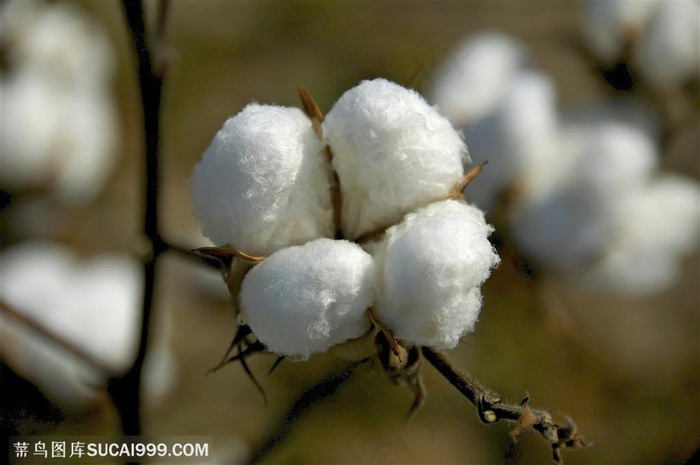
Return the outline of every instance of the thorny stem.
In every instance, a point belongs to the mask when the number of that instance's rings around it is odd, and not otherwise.
[[[479,417],[483,423],[490,424],[502,420],[511,420],[517,422],[517,427],[510,433],[513,441],[519,433],[530,427],[539,432],[552,448],[553,460],[558,464],[563,463],[560,449],[584,447],[587,445],[582,436],[578,434],[575,426],[570,419],[568,425],[562,426],[554,423],[550,414],[545,411],[531,409],[528,405],[528,395],[523,399],[519,405],[512,405],[502,402],[498,394],[485,388],[455,368],[442,353],[428,347],[422,347],[422,354],[437,370],[444,377],[472,403],[477,407]]]
[[[159,197],[159,148],[160,118],[163,78],[161,66],[162,62],[157,60],[159,69],[154,68],[154,61],[146,39],[146,31],[143,13],[143,6],[141,0],[123,0],[123,7],[138,61],[138,78],[140,87],[143,113],[143,132],[146,146],[145,159],[145,175],[144,179],[145,193],[144,233],[151,246],[148,254],[144,259],[144,287],[140,336],[137,356],[131,368],[125,374],[109,379],[108,390],[121,419],[121,428],[124,435],[139,435],[141,431],[141,374],[147,351],[150,324],[154,300],[158,256],[168,249],[168,245],[160,236],[158,217]],[[155,35],[157,40],[163,40],[168,0],[161,0],[158,24],[159,29]]]

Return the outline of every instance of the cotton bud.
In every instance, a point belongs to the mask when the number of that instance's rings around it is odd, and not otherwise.
[[[335,345],[360,336],[370,328],[365,312],[375,302],[376,282],[375,267],[372,258],[357,245],[346,241],[336,241],[329,239],[317,239],[302,246],[290,247],[276,252],[250,270],[243,281],[240,297],[242,310],[241,317],[263,344],[272,352],[302,360],[317,352],[323,352]]]
[[[458,125],[470,124],[482,117],[496,107],[508,90],[512,78],[528,61],[526,53],[514,39],[496,32],[487,32],[468,39],[458,45],[455,49],[443,62],[437,70],[429,92],[431,102],[435,103],[442,114]]]
[[[286,246],[302,244],[312,239],[333,236],[333,229],[329,174],[323,145],[314,132],[309,118],[299,109],[255,104],[249,104],[238,114],[225,122],[196,166],[191,177],[193,211],[205,236],[218,245],[229,245],[252,255],[267,255]]]
[[[463,161],[467,155],[466,147],[460,135],[436,109],[427,104],[419,94],[383,79],[364,82],[344,94],[335,104],[323,122],[323,133],[333,152],[333,166],[338,173],[342,195],[342,228],[346,238],[353,239],[365,233],[394,224],[410,211],[447,196],[463,175]]]
[[[448,200],[433,204],[407,216],[403,222],[389,229],[382,243],[376,245],[375,258],[380,269],[380,297],[376,310],[379,317],[393,332],[395,337],[413,344],[447,348],[455,347],[462,336],[473,330],[479,314],[482,299],[480,287],[489,275],[491,269],[499,263],[499,259],[488,240],[492,227],[485,223],[482,211],[463,202]]]

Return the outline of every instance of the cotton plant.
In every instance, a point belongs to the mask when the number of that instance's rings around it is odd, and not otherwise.
[[[488,240],[491,231],[480,210],[464,201],[460,191],[474,174],[463,172],[468,153],[462,137],[445,118],[418,93],[384,79],[366,80],[343,94],[325,117],[305,91],[300,91],[306,111],[269,105],[251,104],[223,124],[191,174],[193,212],[204,233],[218,247],[198,249],[210,258],[227,258],[225,273],[241,327],[234,341],[245,349],[263,348],[282,357],[303,361],[316,352],[341,353],[343,345],[376,337],[379,345],[387,345],[395,356],[412,347],[454,348],[462,337],[473,331],[481,306],[480,287],[500,260]]]
[[[585,0],[583,4],[583,36],[588,52],[600,63],[600,67],[613,77],[616,67],[626,66],[634,77],[640,77],[654,88],[664,90],[682,85],[699,78],[700,58],[697,52],[700,41],[700,24],[697,19],[700,14],[700,2],[693,0],[685,2],[655,0],[642,2],[631,0]]]
[[[93,200],[102,188],[115,162],[117,133],[117,116],[111,88],[115,70],[114,52],[103,30],[72,4],[52,4],[36,1],[9,1],[0,8],[0,39],[4,65],[0,73],[0,90],[3,123],[0,127],[0,143],[3,149],[3,169],[0,173],[0,186],[12,192],[34,190],[49,192],[66,206],[80,206]]]
[[[83,411],[96,405],[105,395],[108,378],[126,372],[136,356],[140,331],[140,299],[143,286],[139,264],[130,258],[113,254],[98,255],[86,260],[77,258],[72,250],[50,242],[30,241],[5,249],[0,256],[0,299],[3,309],[0,325],[0,355],[5,363],[18,374],[35,385],[55,404],[69,411]],[[162,401],[175,385],[176,370],[166,331],[155,338],[147,362],[144,381],[146,395],[153,401]],[[36,324],[44,330],[37,332]],[[44,332],[53,335],[49,339]]]
[[[555,85],[547,76],[518,60],[512,60],[508,79],[502,85],[498,96],[474,118],[460,125],[470,145],[470,152],[475,163],[488,163],[483,172],[466,188],[465,195],[501,225],[519,251],[534,267],[569,277],[574,284],[618,293],[635,294],[655,292],[669,286],[678,274],[682,259],[697,248],[698,208],[687,208],[698,203],[698,183],[678,175],[661,173],[659,149],[647,132],[654,119],[629,115],[632,105],[600,106],[594,113],[588,108],[577,117],[575,107],[565,117],[557,106]],[[470,69],[488,65],[490,59],[473,51],[483,46],[488,33],[463,42],[446,62],[460,69]],[[660,197],[669,202],[669,208],[660,209],[654,229],[658,247],[649,246],[650,228],[644,225],[644,207]],[[432,81],[433,99],[438,103],[446,100],[450,89],[458,89],[453,77],[442,71]],[[461,100],[456,95],[451,106],[447,106],[446,115],[461,115],[455,104]],[[510,50],[522,52],[523,47],[511,38]],[[485,84],[487,94],[492,92],[491,84]],[[454,57],[462,57],[467,63],[456,62]],[[649,268],[654,259],[660,266]],[[474,81],[466,74],[464,83]],[[499,43],[508,43],[502,36]],[[606,113],[611,107],[617,111]],[[671,239],[680,236],[685,240]]]

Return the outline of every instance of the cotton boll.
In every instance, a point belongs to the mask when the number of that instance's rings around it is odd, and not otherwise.
[[[700,2],[696,1],[684,2],[671,1],[660,3],[657,11],[650,23],[647,31],[635,50],[635,62],[639,67],[642,74],[656,86],[665,87],[682,84],[689,79],[697,78],[700,73],[700,55],[699,51],[700,43]]]
[[[3,315],[1,327],[0,354],[5,362],[16,372],[35,384],[53,400],[61,406],[80,408],[90,405],[104,389],[108,377],[126,371],[135,358],[139,333],[142,284],[139,265],[131,259],[110,255],[98,256],[81,263],[66,249],[46,243],[27,243],[5,250],[0,257],[0,298],[14,310],[34,321],[56,337],[66,341],[106,367],[106,371],[100,370],[49,339],[31,330],[11,315]],[[150,366],[159,366],[159,356],[149,355]]]
[[[510,220],[513,239],[525,256],[545,267],[560,271],[572,270],[585,265],[596,257],[612,228],[605,206],[601,202],[599,197],[587,189],[562,185],[542,195],[526,201],[512,214]]]
[[[700,237],[700,187],[697,182],[677,175],[665,175],[651,183],[629,193],[620,200],[613,214],[616,228],[615,233],[611,235],[599,261],[577,277],[580,285],[626,294],[646,294],[663,290],[676,280],[680,273],[680,262],[684,255],[698,248]]]
[[[450,119],[453,123],[461,126],[475,121],[493,109],[507,92],[512,78],[528,61],[525,51],[515,39],[497,32],[486,32],[467,39],[458,45],[435,72],[435,76],[430,86],[430,101],[436,105],[442,114]]]
[[[376,282],[375,267],[372,258],[357,245],[346,241],[335,241],[328,239],[318,239],[301,246],[286,248],[275,253],[249,271],[243,282],[240,297],[243,321],[248,324],[257,337],[272,352],[302,360],[307,359],[312,353],[323,352],[335,345],[360,336],[368,330],[370,324],[364,312],[375,302]]]
[[[585,184],[591,191],[607,196],[614,192],[621,192],[647,181],[658,165],[658,155],[657,150],[653,142],[646,133],[635,127],[619,123],[606,123],[590,129],[586,136],[577,164],[573,169],[574,175],[579,183]]]
[[[333,233],[329,172],[322,145],[313,131],[310,121],[300,109],[250,104],[237,115],[229,119],[216,135],[196,166],[191,177],[193,211],[205,235],[217,245],[229,245],[252,255],[267,255],[284,247],[301,244],[318,237],[331,237]]]
[[[530,71],[522,71],[513,77],[510,88],[497,108],[486,117],[465,129],[465,138],[470,142],[470,153],[475,164],[487,161],[489,164],[467,188],[466,193],[469,200],[487,211],[493,207],[500,194],[513,183],[519,180],[525,184],[536,185],[556,167],[558,155],[557,151],[558,123],[554,87],[550,79],[541,73]]]
[[[591,52],[598,58],[608,63],[612,63],[621,58],[627,43],[634,40],[643,32],[659,1],[655,0],[646,1],[628,0],[587,0],[583,3],[584,11],[583,33]]]
[[[432,202],[446,197],[463,175],[463,161],[468,153],[460,135],[445,118],[425,102],[419,94],[383,79],[371,81],[365,81],[342,96],[327,115],[323,124],[323,133],[333,152],[333,166],[338,173],[342,195],[342,227],[346,238],[354,239],[364,233],[396,223],[408,212]]]
[[[487,237],[493,229],[484,220],[483,213],[478,208],[459,201],[448,200],[433,204],[407,216],[403,222],[389,229],[384,240],[375,247],[375,258],[380,267],[380,297],[376,309],[380,319],[393,331],[395,337],[413,344],[447,348],[455,347],[462,336],[473,330],[481,307],[481,296],[480,287],[489,275],[491,269],[500,262]]]

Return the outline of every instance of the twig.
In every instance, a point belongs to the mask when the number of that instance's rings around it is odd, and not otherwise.
[[[141,431],[140,409],[141,405],[141,373],[144,363],[148,342],[150,322],[153,308],[158,258],[169,246],[160,238],[158,216],[159,198],[159,148],[160,116],[163,78],[160,70],[154,69],[154,61],[147,43],[142,2],[138,0],[123,0],[123,7],[138,61],[138,78],[140,87],[143,113],[143,126],[146,149],[145,154],[145,195],[144,234],[151,244],[148,256],[144,258],[144,288],[140,337],[137,356],[131,368],[125,374],[109,379],[108,390],[120,418],[123,435],[139,435]],[[155,37],[162,41],[167,1],[162,1],[159,15],[158,28]]]
[[[338,391],[348,380],[356,369],[370,359],[364,359],[352,363],[341,371],[324,379],[300,394],[281,422],[270,436],[251,453],[249,464],[257,463],[278,444],[285,439],[295,422],[313,407],[334,396]]]
[[[447,359],[443,353],[427,347],[423,347],[422,352],[425,358],[456,388],[473,404],[477,407],[479,417],[483,423],[490,424],[502,420],[511,420],[517,422],[516,428],[511,432],[511,436],[514,440],[520,432],[531,427],[540,433],[552,448],[553,460],[557,463],[563,463],[560,449],[583,447],[587,445],[582,437],[577,432],[575,425],[570,420],[568,425],[562,426],[554,423],[550,414],[545,411],[532,409],[528,406],[529,396],[525,397],[519,405],[512,405],[502,402],[498,394],[485,388],[478,383],[456,369]]]
[[[0,313],[4,313],[17,320],[26,327],[58,346],[91,365],[98,370],[106,374],[113,374],[115,369],[94,357],[83,349],[69,340],[49,330],[38,322],[13,308],[5,302],[0,299]]]

